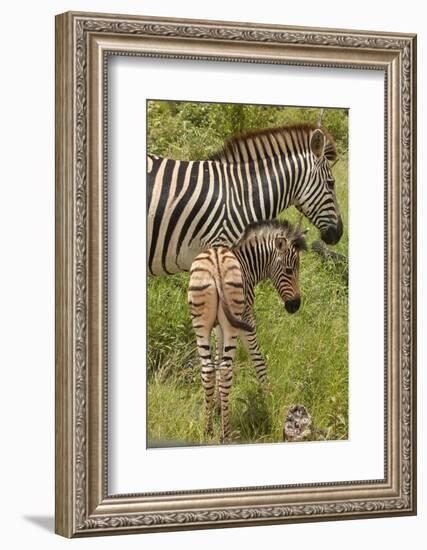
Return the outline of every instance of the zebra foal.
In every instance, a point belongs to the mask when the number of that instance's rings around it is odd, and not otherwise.
[[[229,393],[232,382],[232,364],[235,355],[238,335],[242,337],[256,370],[257,377],[261,383],[265,384],[267,380],[266,366],[257,342],[253,307],[255,286],[263,280],[270,279],[283,300],[287,311],[293,313],[299,309],[300,303],[299,276],[299,252],[306,247],[303,233],[294,229],[288,222],[273,221],[259,222],[248,226],[239,242],[233,248],[221,247],[206,249],[196,257],[191,266],[188,294],[188,301],[192,317],[192,323],[197,342],[198,353],[202,364],[201,375],[206,404],[206,433],[212,433],[212,417],[214,397],[217,377],[218,381],[221,411],[221,442],[229,440]],[[217,345],[219,361],[217,370],[212,354],[211,345],[211,330],[219,324],[221,337]]]

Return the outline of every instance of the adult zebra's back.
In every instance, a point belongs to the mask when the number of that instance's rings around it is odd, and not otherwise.
[[[170,274],[188,270],[193,260],[202,249],[218,245],[230,246],[236,243],[250,223],[274,218],[290,205],[295,205],[320,230],[322,239],[329,244],[336,244],[341,237],[343,228],[335,193],[334,181],[328,161],[336,158],[335,142],[329,134],[310,125],[300,125],[258,131],[226,140],[222,151],[208,160],[194,161],[181,161],[147,155],[147,206],[148,218],[147,237],[149,273],[155,275]]]

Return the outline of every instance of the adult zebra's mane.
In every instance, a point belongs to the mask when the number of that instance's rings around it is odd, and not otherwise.
[[[310,139],[313,132],[318,128],[311,124],[299,124],[296,125],[262,129],[249,132],[226,139],[221,150],[210,157],[210,160],[216,160],[225,163],[235,162],[235,163],[266,159],[291,154],[296,150],[304,149],[309,151],[310,145]],[[331,161],[335,160],[337,156],[336,145],[334,140],[329,133],[321,129],[326,138],[324,153],[325,157]]]

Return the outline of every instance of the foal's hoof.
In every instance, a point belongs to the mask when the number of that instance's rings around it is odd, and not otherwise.
[[[230,432],[229,432],[226,437],[221,437],[220,441],[222,445],[223,444],[231,444],[231,443],[240,441],[240,430],[234,430]]]

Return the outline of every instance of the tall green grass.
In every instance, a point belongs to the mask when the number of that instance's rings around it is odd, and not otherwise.
[[[254,368],[240,344],[233,367],[234,376],[230,399],[230,424],[235,440],[241,442],[281,442],[285,415],[290,405],[297,403],[303,404],[312,416],[315,429],[313,439],[348,439],[348,266],[345,262],[337,265],[330,261],[324,262],[311,249],[311,243],[319,238],[318,231],[303,218],[301,227],[310,228],[306,238],[310,249],[301,255],[300,283],[302,302],[300,310],[292,316],[286,312],[282,302],[269,282],[262,283],[256,289],[255,312],[259,344],[267,363],[271,392],[264,394],[257,383]],[[200,377],[200,367],[186,299],[188,275],[179,274],[174,276],[149,278],[148,285],[148,432],[149,445],[198,444],[219,443],[220,421],[216,418],[213,437],[205,437],[204,398]],[[341,242],[333,249],[348,258],[347,158],[342,158],[334,168],[338,198],[345,228]],[[300,216],[292,207],[280,216],[296,224]]]

